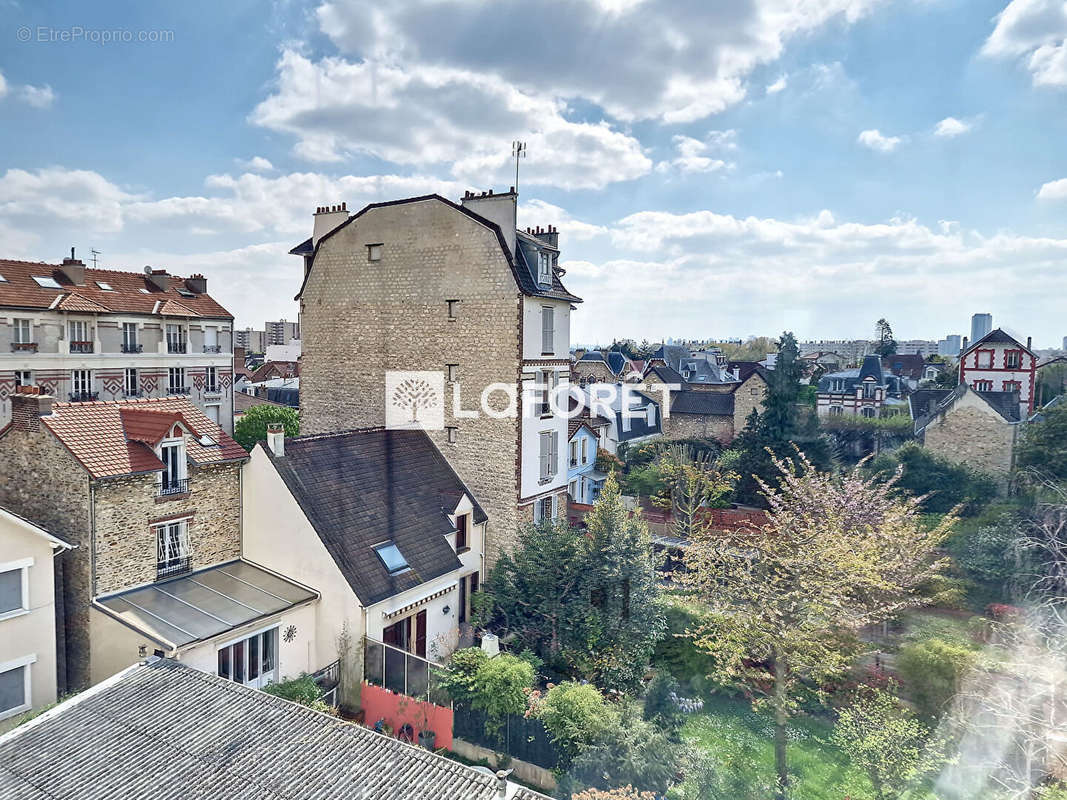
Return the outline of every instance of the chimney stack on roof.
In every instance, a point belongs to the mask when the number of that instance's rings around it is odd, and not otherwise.
[[[1032,350],[1032,336],[1028,336],[1027,339],[1026,346],[1028,350]]]
[[[514,256],[516,245],[517,207],[517,195],[513,192],[496,194],[490,189],[479,194],[470,192],[465,192],[460,204],[482,217],[498,225],[503,236],[510,253]]]
[[[37,431],[40,427],[40,417],[52,414],[53,397],[43,392],[41,388],[36,386],[18,386],[11,397],[12,409],[11,425],[13,429],[25,431]]]
[[[267,446],[273,455],[280,458],[284,456],[284,443],[285,437],[284,424],[275,422],[273,423],[267,423]]]
[[[146,280],[152,284],[161,291],[167,291],[169,288],[169,276],[166,269],[156,269],[146,265],[144,269]]]
[[[75,248],[71,247],[71,254],[69,258],[65,258],[59,268],[60,271],[69,281],[77,286],[83,286],[85,282],[85,264],[79,259],[75,258]]]
[[[185,284],[187,289],[195,294],[206,294],[206,278],[200,273],[194,274],[185,280]]]
[[[347,203],[343,202],[338,205],[324,206],[317,207],[313,219],[312,247],[315,247],[322,238],[334,230],[340,225],[348,220]]]

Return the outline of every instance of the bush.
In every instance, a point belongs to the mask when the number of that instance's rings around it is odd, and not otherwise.
[[[266,693],[300,704],[321,712],[335,714],[334,709],[321,700],[322,691],[310,675],[304,674],[300,677],[270,684],[264,689]]]
[[[655,722],[667,730],[676,728],[681,721],[682,713],[677,704],[671,697],[673,692],[676,696],[680,690],[678,682],[668,673],[664,671],[657,671],[645,691],[643,713],[644,719]]]
[[[869,469],[874,473],[889,479],[899,467],[903,469],[897,487],[915,497],[929,495],[923,502],[923,511],[938,513],[946,513],[957,506],[962,506],[962,514],[974,515],[997,494],[998,487],[995,480],[989,476],[934,454],[916,443],[908,443],[892,453],[881,456],[873,461]]]
[[[667,635],[658,642],[653,657],[653,664],[666,671],[678,681],[699,688],[704,687],[707,677],[715,671],[715,661],[707,652],[697,647],[692,638],[684,635],[687,630],[694,630],[702,623],[702,616],[698,611],[680,601],[674,600],[665,604],[665,614],[668,627]]]
[[[958,689],[962,678],[975,663],[978,657],[973,649],[965,644],[938,638],[930,638],[905,644],[897,656],[897,670],[905,681],[908,689],[919,710],[928,717],[937,718],[944,712]]]
[[[448,665],[450,669],[440,671],[440,686],[452,699],[456,704],[468,706],[472,704],[475,694],[476,677],[478,672],[489,660],[488,655],[479,647],[472,647],[458,650],[451,655]]]
[[[258,405],[251,407],[235,425],[233,438],[249,452],[253,449],[257,441],[265,441],[267,436],[267,423],[283,423],[286,437],[299,435],[299,416],[297,411],[290,408],[272,405]]]
[[[588,745],[600,737],[609,728],[613,715],[603,696],[594,686],[569,681],[551,687],[537,707],[534,715],[541,720],[552,739],[568,760],[574,758]]]
[[[500,654],[481,665],[474,674],[471,702],[473,708],[483,710],[493,719],[499,720],[509,714],[522,714],[526,709],[528,692],[534,683],[535,675],[533,668],[529,662],[509,654]]]

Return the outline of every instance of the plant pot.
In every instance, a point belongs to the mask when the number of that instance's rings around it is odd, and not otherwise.
[[[421,730],[418,734],[418,741],[420,746],[431,751],[434,750],[436,735],[435,731],[431,730]]]

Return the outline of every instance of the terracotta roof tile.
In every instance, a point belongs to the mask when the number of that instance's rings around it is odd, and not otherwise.
[[[56,306],[59,310],[70,311],[76,311],[96,313],[108,313],[112,310],[105,306],[75,292],[72,292],[64,297]]]
[[[173,300],[167,299],[158,311],[159,314],[167,316],[177,316],[198,317],[202,315]]]
[[[163,465],[144,441],[154,435],[148,428],[166,418],[183,422],[194,434],[186,439],[188,456],[194,463],[202,465],[243,459],[248,456],[243,448],[186,398],[171,397],[104,402],[55,403],[52,414],[41,418],[43,423],[71,452],[93,478],[119,476],[163,469]],[[216,445],[201,445],[199,436],[208,436]],[[123,422],[134,427],[136,439],[130,436]],[[149,419],[145,412],[159,414],[158,418]]]
[[[230,319],[234,316],[207,294],[194,294],[191,298],[179,293],[178,289],[185,289],[185,278],[169,275],[167,291],[160,290],[141,272],[128,272],[86,267],[84,285],[75,286],[54,264],[0,259],[0,307],[10,307],[34,309],[50,309],[62,293],[73,293],[85,300],[98,304],[113,313],[151,314],[160,301],[173,301],[197,316]],[[60,290],[43,288],[34,281],[34,276],[50,278],[59,283]],[[100,284],[108,285],[111,290],[103,289]]]

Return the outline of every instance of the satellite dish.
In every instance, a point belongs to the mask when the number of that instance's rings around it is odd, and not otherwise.
[[[152,267],[149,265],[145,265],[144,270],[145,274],[151,275],[152,271]]]

